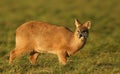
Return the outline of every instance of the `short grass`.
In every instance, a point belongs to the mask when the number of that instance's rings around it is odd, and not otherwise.
[[[66,0],[16,0],[1,0],[0,3],[0,74],[120,74],[120,1],[118,0]],[[38,65],[35,66],[31,65],[28,59],[28,55],[22,57],[15,60],[13,65],[9,65],[8,62],[9,52],[14,49],[15,43],[15,31],[18,26],[27,21],[33,20],[37,20],[47,22],[58,25],[64,26],[70,28],[73,32],[75,28],[74,23],[74,18],[78,18],[82,23],[88,20],[92,21],[92,27],[90,31],[90,35],[88,40],[86,46],[74,55],[69,58],[68,60],[68,64],[64,66],[60,65],[58,62],[57,57],[56,55],[48,54],[41,54],[38,61]]]

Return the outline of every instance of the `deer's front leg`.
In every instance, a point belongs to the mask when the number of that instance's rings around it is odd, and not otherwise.
[[[67,61],[67,54],[64,52],[60,52],[57,54],[58,58],[60,64],[65,65]]]

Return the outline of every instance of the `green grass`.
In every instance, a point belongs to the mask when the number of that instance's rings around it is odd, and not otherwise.
[[[0,3],[0,74],[120,74],[120,13],[120,1],[118,0],[103,0],[105,1],[99,0],[27,0],[21,1],[23,0],[1,0]],[[38,61],[38,65],[35,66],[31,65],[28,59],[28,55],[22,57],[15,60],[13,65],[9,65],[8,62],[9,52],[14,49],[15,43],[15,31],[17,27],[18,27],[26,21],[35,20],[43,21],[58,25],[64,26],[70,28],[73,32],[75,28],[74,23],[74,18],[78,18],[82,23],[88,20],[92,21],[92,27],[90,31],[90,35],[86,45],[85,46],[85,47],[75,54],[68,59],[68,64],[64,66],[60,65],[58,62],[57,57],[56,55],[48,54],[41,54]]]

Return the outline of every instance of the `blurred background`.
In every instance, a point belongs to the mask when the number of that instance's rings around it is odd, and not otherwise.
[[[90,74],[88,73],[97,74],[119,74],[120,72],[120,21],[120,1],[118,0],[58,0],[9,0],[1,0],[0,3],[0,65],[0,73],[8,74],[11,73],[24,73],[28,74],[41,73],[45,73],[51,74],[55,73],[66,74],[74,74],[83,73]],[[85,47],[79,52],[69,59],[72,60],[74,64],[69,64],[65,67],[61,66],[56,66],[54,64],[58,65],[58,62],[56,56],[52,55],[51,54],[51,59],[56,61],[54,62],[50,61],[50,59],[46,60],[45,60],[45,56],[48,57],[48,55],[47,54],[43,54],[44,56],[41,56],[40,59],[39,60],[40,66],[36,68],[40,69],[42,70],[36,70],[34,66],[30,66],[26,67],[27,63],[29,62],[28,60],[23,58],[25,61],[20,62],[21,60],[17,61],[18,66],[9,66],[8,63],[8,56],[10,51],[14,49],[15,43],[15,32],[17,28],[18,27],[22,24],[28,21],[34,20],[46,22],[57,25],[66,27],[73,31],[74,31],[75,28],[74,23],[74,19],[76,18],[82,23],[83,23],[89,20],[93,23],[92,24],[90,31],[90,35],[87,43]],[[43,64],[44,62],[40,60],[42,57],[45,61],[46,63],[45,64],[41,66],[42,62]],[[24,63],[26,64],[22,66],[26,69],[22,69],[20,64]]]

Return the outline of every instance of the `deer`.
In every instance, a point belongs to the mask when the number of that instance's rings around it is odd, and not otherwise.
[[[86,43],[87,40],[89,35],[89,30],[91,26],[91,21],[88,21],[82,24],[76,19],[75,20],[75,27],[76,27],[74,32],[73,32],[69,29],[65,27],[61,26],[57,26],[52,24],[49,24],[45,22],[35,21],[30,21],[23,24],[19,27],[17,28],[16,33],[16,44],[14,50],[13,49],[10,53],[9,62],[9,64],[13,64],[12,63],[15,58],[25,54],[30,54],[29,59],[32,64],[36,64],[36,62],[40,53],[51,53],[57,55],[59,63],[65,65],[67,62],[67,58],[79,51],[82,47],[83,48]]]

